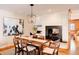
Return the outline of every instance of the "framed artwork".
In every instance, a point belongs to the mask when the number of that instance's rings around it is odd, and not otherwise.
[[[4,17],[3,22],[3,28],[4,32],[3,30],[3,35],[9,36],[14,35],[16,35],[23,34],[24,24],[24,20],[22,19],[12,18],[8,17]]]

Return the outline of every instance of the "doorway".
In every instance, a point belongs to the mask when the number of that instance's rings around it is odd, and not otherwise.
[[[70,20],[69,22],[69,26],[70,38],[70,53],[73,54],[79,54],[78,52],[79,50],[79,19],[73,19],[75,20]]]

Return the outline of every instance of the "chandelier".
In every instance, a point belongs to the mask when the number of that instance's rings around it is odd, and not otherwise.
[[[34,24],[36,21],[36,15],[33,14],[33,8],[34,4],[30,4],[31,10],[30,20],[29,18],[31,24],[32,22]]]

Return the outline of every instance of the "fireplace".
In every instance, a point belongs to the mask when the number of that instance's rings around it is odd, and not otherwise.
[[[45,33],[46,39],[49,39],[54,41],[60,39],[60,42],[62,42],[62,26],[46,26],[46,32]]]

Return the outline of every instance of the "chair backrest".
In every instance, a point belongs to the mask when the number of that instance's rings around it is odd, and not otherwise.
[[[56,43],[52,41],[49,42],[49,47],[54,48],[56,47]]]
[[[14,36],[13,41],[15,47],[21,47],[19,46],[20,42],[20,39],[16,37],[15,38]]]
[[[60,39],[53,42],[55,43],[57,48],[59,48],[60,44]]]
[[[22,47],[23,46],[27,46],[27,42],[29,42],[25,39],[22,39],[21,42]]]
[[[59,51],[60,44],[60,40],[56,40],[58,41],[53,41],[53,42],[55,46],[54,45],[55,51],[54,50],[55,53]],[[52,44],[52,41],[51,42]]]
[[[21,39],[21,43],[22,49],[25,48],[26,48],[27,52],[28,51],[27,47],[28,43],[28,40],[24,39]]]
[[[57,42],[56,45],[56,50],[59,50],[60,44],[60,42]]]

